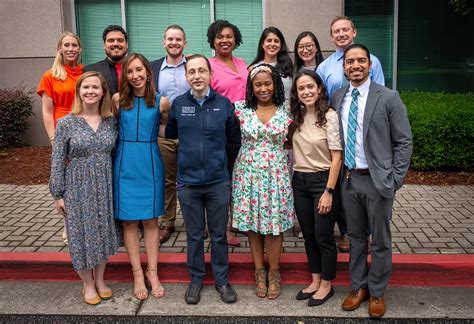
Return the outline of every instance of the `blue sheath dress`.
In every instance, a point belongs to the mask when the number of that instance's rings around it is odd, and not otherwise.
[[[157,141],[159,131],[160,117],[159,105],[161,96],[157,94],[155,107],[147,107],[143,97],[135,97],[133,108],[128,110],[120,108],[118,120],[118,139],[114,161],[114,217],[123,220],[144,220],[161,217],[164,213],[164,169]]]

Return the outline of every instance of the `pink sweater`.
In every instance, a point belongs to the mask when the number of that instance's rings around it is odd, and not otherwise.
[[[237,73],[228,68],[224,63],[216,58],[214,57],[209,59],[212,69],[212,76],[210,84],[213,89],[218,93],[228,98],[233,103],[240,100],[245,100],[246,92],[246,84],[248,73],[245,61],[243,59],[232,57],[233,62],[237,69]]]

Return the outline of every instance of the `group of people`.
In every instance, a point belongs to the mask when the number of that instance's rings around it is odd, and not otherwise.
[[[187,267],[192,279],[185,293],[186,304],[198,304],[205,274],[204,239],[209,234],[211,242],[211,263],[216,289],[225,303],[234,303],[238,296],[228,280],[228,246],[241,244],[232,232],[244,232],[248,237],[255,268],[255,293],[259,298],[277,299],[281,291],[279,266],[284,232],[293,227],[296,215],[301,228],[312,281],[295,296],[313,306],[322,305],[335,294],[331,282],[336,276],[337,248],[334,236],[334,226],[337,220],[343,239],[338,246],[344,250],[344,236],[348,236],[350,244],[350,271],[353,292],[343,301],[343,310],[353,310],[370,297],[369,312],[370,317],[382,317],[385,311],[384,295],[391,272],[391,245],[390,222],[394,194],[401,186],[409,164],[412,145],[406,110],[397,92],[385,88],[380,61],[362,44],[353,44],[357,31],[349,17],[340,16],[331,21],[330,33],[337,50],[324,61],[318,40],[312,32],[304,31],[296,38],[293,61],[281,30],[275,27],[264,28],[255,59],[248,65],[232,53],[243,41],[237,26],[225,20],[217,20],[208,27],[207,38],[216,56],[208,58],[201,54],[185,55],[186,33],[180,25],[171,25],[164,30],[163,40],[166,56],[150,63],[142,54],[128,52],[128,35],[121,26],[108,26],[103,33],[105,60],[86,67],[80,64],[81,42],[75,34],[65,33],[60,37],[53,67],[44,74],[37,92],[42,97],[44,124],[53,147],[50,189],[56,208],[64,217],[73,266],[83,281],[83,298],[86,303],[94,305],[113,295],[103,278],[107,259],[115,253],[123,240],[133,271],[135,298],[143,300],[150,294],[159,299],[166,294],[158,276],[158,245],[168,239],[174,231],[177,198],[180,204],[187,234]],[[143,271],[139,254],[142,235],[147,258],[147,270]],[[368,267],[369,243],[372,262]],[[290,163],[286,149],[292,149]],[[268,268],[264,261],[265,251],[268,257]]]

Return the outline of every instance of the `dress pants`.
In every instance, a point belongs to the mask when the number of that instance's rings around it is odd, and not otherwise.
[[[158,142],[165,172],[165,214],[160,220],[163,225],[173,226],[176,218],[177,203],[176,192],[177,159],[178,145],[178,140],[172,139],[167,139],[159,137]]]
[[[330,212],[326,214],[319,214],[317,206],[320,198],[323,193],[327,183],[329,171],[309,173],[294,171],[292,182],[294,197],[295,210],[301,229],[305,243],[305,248],[311,273],[317,274],[321,273],[321,278],[328,281],[335,279],[337,260],[337,250],[333,231],[335,220],[339,207],[339,190],[337,187],[333,194],[333,204]]]
[[[205,277],[204,244],[204,240],[203,236],[207,217],[207,224],[211,242],[211,262],[214,279],[216,285],[221,286],[228,283],[228,252],[226,232],[226,227],[228,219],[228,212],[230,197],[230,180],[226,180],[221,182],[207,185],[191,186],[186,185],[178,187],[177,191],[180,204],[186,229],[187,239],[187,268],[191,275],[191,282],[196,285],[201,286]]]
[[[371,296],[378,297],[383,296],[388,285],[392,267],[392,243],[390,225],[392,215],[393,197],[387,198],[381,196],[373,184],[370,175],[360,175],[353,172],[350,176],[350,180],[344,177],[341,187],[342,204],[347,220],[350,249],[350,273],[352,289],[356,290],[360,288],[368,289]],[[367,261],[368,249],[367,234],[369,227],[372,235],[371,252],[371,262],[370,269]]]

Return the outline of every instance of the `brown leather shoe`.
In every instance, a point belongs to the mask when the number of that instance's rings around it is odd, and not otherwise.
[[[349,252],[349,240],[347,235],[342,235],[339,240],[337,244],[338,248],[340,252]]]
[[[160,243],[164,243],[165,242],[170,238],[171,234],[175,231],[175,227],[171,225],[165,225],[161,224],[159,229],[160,239]]]
[[[369,301],[368,312],[370,317],[373,318],[380,318],[384,315],[385,311],[385,306],[384,297],[377,297],[371,296]]]
[[[369,299],[369,295],[368,291],[362,288],[359,289],[351,292],[345,299],[342,305],[342,309],[346,311],[352,311],[358,308],[363,301],[367,301]]]

